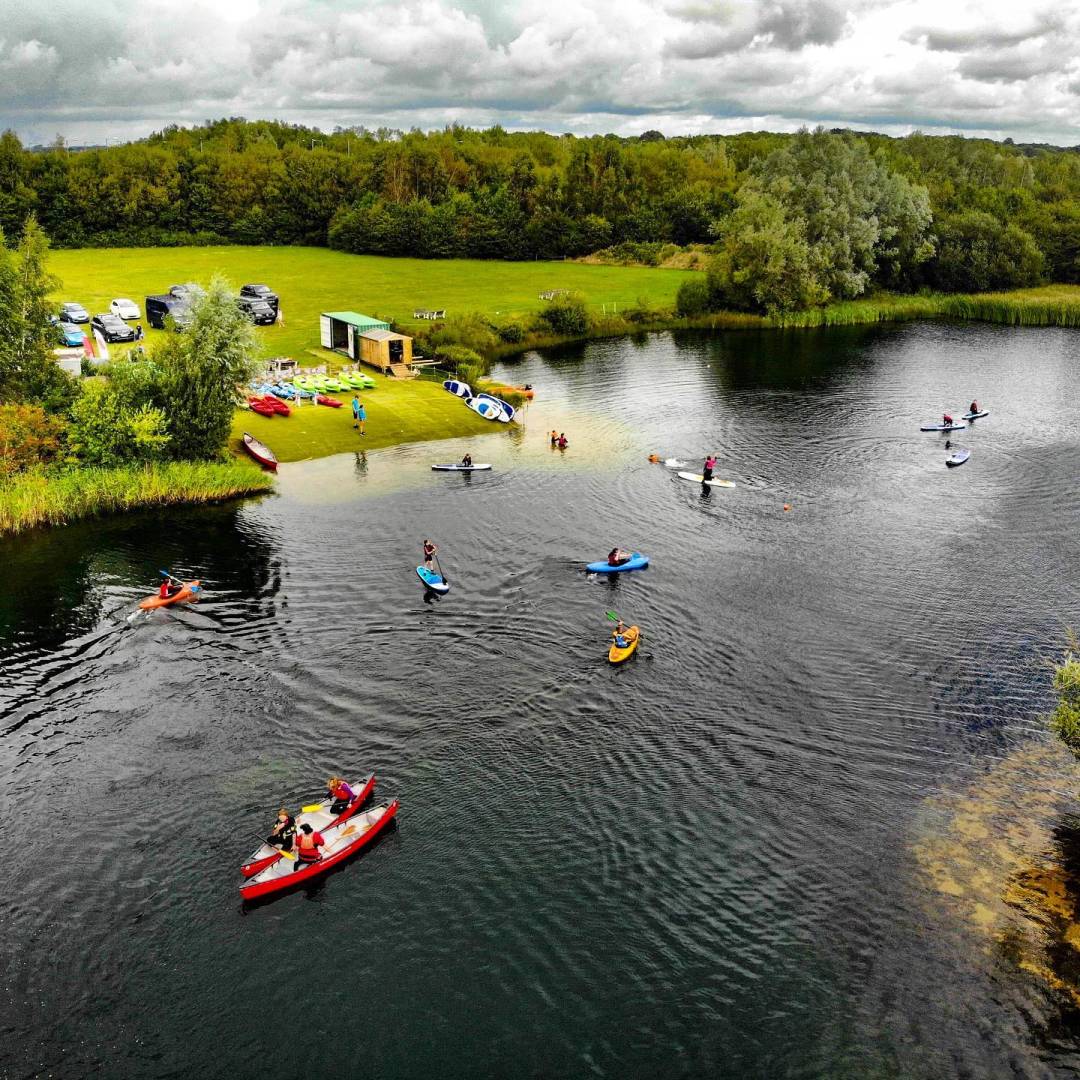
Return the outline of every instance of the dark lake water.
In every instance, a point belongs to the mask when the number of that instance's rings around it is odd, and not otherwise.
[[[1063,1077],[1080,1071],[1076,1006],[1005,947],[1024,931],[1000,892],[1030,859],[1061,866],[1076,800],[1076,770],[1044,733],[1049,657],[1079,618],[1080,337],[1071,331],[916,325],[819,333],[651,336],[526,357],[503,372],[539,390],[521,431],[283,467],[279,496],[240,505],[89,523],[0,544],[0,828],[4,914],[0,929],[0,1077]],[[320,886],[244,911],[237,868],[279,803],[309,802],[330,772],[368,772],[403,803],[396,830]],[[206,599],[187,610],[128,618],[162,566],[203,580]],[[942,437],[917,427],[976,395],[992,413],[958,440],[973,451],[963,468],[946,470]],[[705,493],[646,460],[650,451],[699,463],[710,449],[738,488]],[[618,543],[650,554],[651,569],[613,582],[587,578],[580,568]],[[413,570],[425,535],[437,539],[453,592],[427,604]],[[642,625],[646,639],[628,665],[607,666],[608,609]],[[468,448],[496,471],[467,478],[428,471]],[[550,428],[567,431],[569,450],[550,450]]]

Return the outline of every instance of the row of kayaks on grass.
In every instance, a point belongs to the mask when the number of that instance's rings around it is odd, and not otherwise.
[[[352,786],[356,794],[347,807],[335,816],[331,811],[332,802],[327,801],[317,804],[317,808],[299,813],[295,818],[297,825],[307,824],[325,840],[318,862],[307,863],[282,855],[280,848],[265,843],[255,850],[240,869],[244,882],[240,887],[241,898],[246,901],[254,900],[298,886],[321,876],[350,858],[372,842],[391,822],[399,810],[399,799],[362,809],[375,787],[375,775],[371,774],[362,781]]]

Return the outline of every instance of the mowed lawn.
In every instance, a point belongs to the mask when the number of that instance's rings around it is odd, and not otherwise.
[[[376,389],[357,392],[366,412],[366,434],[362,437],[353,427],[351,393],[331,395],[344,403],[337,409],[305,402],[288,417],[264,417],[246,410],[238,411],[234,417],[232,448],[242,454],[241,437],[245,430],[269,446],[282,463],[339,453],[372,449],[402,443],[481,435],[505,430],[504,425],[485,420],[467,407],[462,400],[448,393],[437,383],[418,379],[404,381],[375,374]]]
[[[237,290],[244,283],[267,283],[280,295],[284,325],[258,329],[267,356],[292,356],[305,364],[310,350],[319,348],[319,314],[326,311],[349,310],[390,319],[407,327],[416,325],[413,309],[445,309],[448,315],[477,312],[494,319],[526,314],[544,306],[538,294],[555,288],[578,291],[595,310],[629,307],[641,299],[656,307],[672,305],[680,283],[695,272],[646,268],[597,266],[562,262],[511,262],[468,260],[428,260],[351,255],[319,248],[227,247],[137,248],[54,250],[49,267],[63,281],[56,300],[81,302],[93,315],[107,310],[110,300],[125,296],[143,309],[145,295],[166,293],[171,285],[192,281],[204,283],[215,273],[223,274]],[[155,335],[142,320],[151,340]]]

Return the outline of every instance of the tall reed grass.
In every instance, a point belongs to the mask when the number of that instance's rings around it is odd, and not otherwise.
[[[237,461],[222,462],[174,462],[145,467],[95,468],[76,468],[59,471],[36,471],[20,474],[0,486],[0,535],[19,533],[36,527],[65,524],[84,517],[144,508],[196,503],[208,503],[271,490],[273,480],[253,466]]]

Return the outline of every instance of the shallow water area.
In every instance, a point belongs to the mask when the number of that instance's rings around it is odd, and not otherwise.
[[[495,374],[538,391],[517,430],[282,466],[277,496],[233,505],[85,523],[0,543],[0,819],[8,910],[0,940],[0,1076],[235,1076],[292,1077],[328,1071],[382,1076],[947,1077],[1075,1075],[1080,1027],[1066,984],[1074,968],[1046,942],[1046,909],[1073,875],[1076,766],[1051,743],[1037,716],[1051,705],[1046,665],[1078,618],[1076,524],[1080,510],[1080,340],[1071,331],[926,324],[783,334],[662,334],[528,354]],[[377,799],[401,798],[398,824],[365,854],[310,888],[249,909],[238,903],[239,867],[280,806],[312,802],[329,774],[374,771]],[[991,411],[961,437],[973,456],[960,470],[945,468],[944,437],[917,428],[975,396]],[[199,604],[131,617],[162,569],[204,581]],[[647,456],[678,457],[696,470],[710,451],[736,488],[703,490]],[[582,570],[617,544],[651,555],[649,569],[604,580]],[[625,665],[608,665],[609,610],[643,627],[642,646]],[[441,601],[426,597],[414,571],[430,535],[452,589]],[[495,469],[471,476],[431,472],[467,452]],[[292,1021],[312,1022],[318,1039],[278,1038]],[[1072,909],[1061,902],[1055,925],[1067,946]],[[566,430],[567,451],[550,448],[550,429]]]

